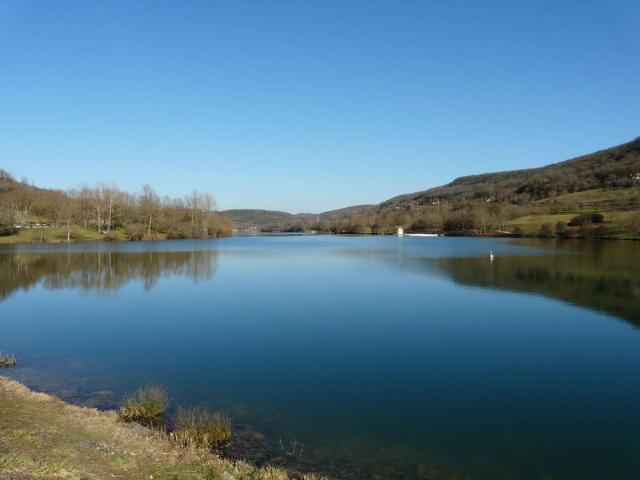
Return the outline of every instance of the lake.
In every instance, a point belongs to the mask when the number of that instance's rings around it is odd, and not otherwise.
[[[16,353],[19,365],[1,373],[80,405],[116,408],[124,393],[150,381],[166,387],[175,405],[198,405],[227,412],[234,421],[235,438],[227,455],[283,465],[300,471],[317,470],[343,479],[640,479],[640,243],[506,239],[315,236],[271,236],[210,240],[10,247],[0,249],[0,351]]]

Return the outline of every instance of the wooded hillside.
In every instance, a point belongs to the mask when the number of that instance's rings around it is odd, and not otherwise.
[[[422,204],[437,200],[460,201],[486,200],[516,204],[521,204],[565,194],[595,189],[629,187],[636,183],[632,176],[640,172],[640,137],[631,142],[565,161],[537,168],[459,177],[446,185],[415,193],[402,195],[383,202],[380,206],[405,206],[412,202]]]

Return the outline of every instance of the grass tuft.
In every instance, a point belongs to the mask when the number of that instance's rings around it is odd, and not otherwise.
[[[217,450],[221,450],[225,448],[230,444],[231,434],[231,423],[229,418],[222,413],[218,412],[212,413],[197,407],[186,409],[179,406],[175,419],[175,428],[174,437],[177,442],[185,446],[192,445]]]
[[[288,480],[288,474],[284,470],[274,467],[270,466],[266,466],[257,471],[254,477],[258,480]]]
[[[0,470],[9,469],[9,468],[14,466],[16,462],[14,458],[9,456],[0,456]]]
[[[161,387],[150,385],[152,384],[141,387],[133,393],[126,395],[122,406],[119,411],[119,417],[123,420],[129,422],[137,422],[152,425],[158,425],[164,417],[168,403],[168,399],[166,391]]]
[[[0,351],[0,368],[7,368],[15,366],[17,362],[16,359],[15,355],[11,354],[4,354]]]

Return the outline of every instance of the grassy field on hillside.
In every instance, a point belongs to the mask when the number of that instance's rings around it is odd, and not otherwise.
[[[536,235],[545,224],[555,228],[559,221],[566,226],[578,213],[561,213],[560,214],[528,215],[519,217],[507,222],[507,228],[511,231],[518,229],[525,235]],[[635,217],[640,215],[640,213],[631,211],[603,211],[604,221],[601,225],[607,230],[607,238],[630,239],[635,239],[640,238],[640,232],[634,232],[629,227]],[[567,231],[579,234],[579,227],[566,227]]]
[[[561,195],[544,199],[535,203],[542,205],[556,205],[561,209],[571,212],[589,211],[598,210],[636,210],[640,209],[640,187],[632,188],[600,189],[595,189]]]

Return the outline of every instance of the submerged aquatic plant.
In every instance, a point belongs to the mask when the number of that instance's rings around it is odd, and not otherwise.
[[[17,362],[16,359],[15,355],[11,354],[4,354],[0,351],[0,368],[7,368],[15,366]]]
[[[158,425],[164,416],[168,403],[166,391],[161,387],[149,384],[140,388],[133,393],[125,396],[122,406],[119,411],[119,417],[125,421],[131,422],[133,421],[153,425]]]
[[[280,437],[279,441],[282,452],[285,456],[302,457],[304,450],[304,443],[297,440],[294,435],[290,440],[285,440],[283,443],[283,439],[284,438]]]
[[[212,413],[197,407],[191,408],[185,408],[179,407],[176,414],[175,421],[175,428],[174,437],[176,441],[185,446],[192,445],[217,450],[221,450],[225,448],[230,444],[231,434],[231,421],[227,416],[219,412]]]

